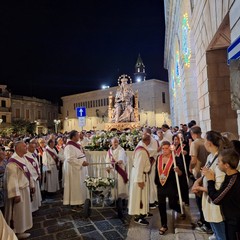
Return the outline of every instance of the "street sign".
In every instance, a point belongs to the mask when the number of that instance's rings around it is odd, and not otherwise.
[[[86,107],[77,107],[76,109],[76,113],[77,117],[86,117]]]
[[[86,117],[78,117],[79,127],[84,127],[86,124]]]
[[[240,35],[228,48],[227,50],[228,54],[228,64],[230,64],[230,60],[235,59],[239,59],[240,57]]]

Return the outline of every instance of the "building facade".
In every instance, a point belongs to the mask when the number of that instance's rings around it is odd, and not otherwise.
[[[11,93],[7,90],[7,86],[5,85],[0,85],[0,119],[1,124],[0,126],[3,127],[7,126],[7,125],[11,124],[12,115],[11,108]]]
[[[78,120],[76,114],[76,108],[78,107],[85,106],[87,113],[86,120],[86,124],[82,129],[90,130],[94,129],[101,130],[105,129],[105,125],[108,121],[108,106],[109,102],[108,98],[111,92],[115,96],[116,91],[117,87],[113,87],[104,89],[77,94],[62,97],[63,105],[62,109],[63,123],[63,127],[64,131],[71,131],[72,129],[81,130],[81,127],[79,127]],[[160,126],[164,123],[171,124],[170,118],[169,99],[168,83],[160,80],[152,79],[144,81],[133,83],[132,87],[134,91],[138,91],[139,107],[140,122],[141,126],[147,125],[148,126]]]
[[[1,128],[10,127],[13,121],[18,120],[26,120],[32,123],[35,122],[36,124],[36,133],[47,133],[49,128],[53,130],[55,126],[54,120],[59,118],[58,109],[58,105],[52,103],[44,99],[40,99],[33,97],[22,96],[16,95],[12,95],[7,89],[7,85],[0,85],[0,112]],[[60,125],[59,128],[60,131]]]
[[[55,125],[54,120],[57,120],[59,116],[58,115],[58,105],[55,105],[51,103],[51,102],[44,99],[40,99],[33,97],[22,96],[16,95],[12,95],[12,121],[22,119],[26,120],[30,122],[35,122],[36,124],[36,133],[38,134],[42,133],[46,134],[47,133],[49,129],[53,130],[55,129]]]
[[[239,12],[240,6],[240,1],[236,0],[224,0],[220,1],[214,0],[183,0],[165,0],[165,22],[166,26],[164,63],[169,75],[170,106],[172,119],[173,124],[187,123],[194,118],[205,132],[211,129],[223,132],[228,131],[240,136],[240,111],[236,109],[232,110],[231,95],[231,86],[230,81],[231,71],[227,63],[228,59],[227,52],[227,48],[239,37],[240,21],[240,16]]]

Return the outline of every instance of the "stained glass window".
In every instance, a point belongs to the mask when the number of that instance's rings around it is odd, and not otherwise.
[[[190,29],[188,19],[188,15],[186,12],[183,16],[182,25],[182,49],[183,59],[185,66],[189,67],[190,65],[190,61],[191,53],[190,44],[189,35]]]

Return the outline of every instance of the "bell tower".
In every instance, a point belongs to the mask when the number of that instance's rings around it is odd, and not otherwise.
[[[134,78],[135,82],[138,82],[145,81],[146,77],[145,69],[145,65],[144,65],[140,55],[139,53],[136,64],[135,65],[135,69]]]

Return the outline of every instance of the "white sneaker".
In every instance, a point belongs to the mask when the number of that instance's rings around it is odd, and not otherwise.
[[[16,234],[19,240],[20,239],[25,239],[29,237],[30,237],[31,234],[29,233],[19,233],[17,234]]]
[[[211,237],[210,235],[208,239],[211,240],[216,240],[215,234],[214,233]]]

